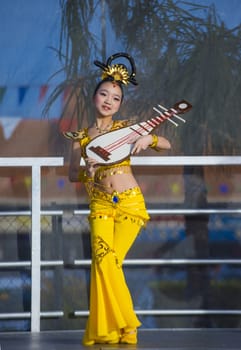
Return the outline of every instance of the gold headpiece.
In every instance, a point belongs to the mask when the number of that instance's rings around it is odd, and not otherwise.
[[[109,78],[107,77],[112,77],[114,81],[119,81],[126,85],[128,84],[129,74],[127,68],[122,65],[116,64],[112,66],[108,66],[106,69],[105,67],[102,77],[103,80]]]
[[[108,58],[106,64],[102,63],[98,61],[94,61],[94,64],[99,67],[103,70],[102,79],[103,80],[108,79],[108,78],[114,81],[119,82],[127,86],[129,82],[135,85],[139,85],[138,84],[135,79],[136,72],[135,65],[133,58],[129,55],[125,53],[118,53],[113,55]],[[115,59],[120,57],[123,57],[127,59],[130,63],[131,67],[131,72],[130,74],[127,68],[124,64],[117,64],[111,65],[111,62]]]

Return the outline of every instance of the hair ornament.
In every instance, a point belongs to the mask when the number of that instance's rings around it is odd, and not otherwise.
[[[125,53],[116,53],[108,58],[106,62],[107,63],[102,63],[99,61],[94,61],[94,64],[99,67],[103,70],[102,76],[102,80],[109,79],[121,83],[125,85],[128,85],[128,83],[132,83],[134,85],[138,85],[138,84],[135,79],[136,71],[135,64],[133,59],[129,54]],[[127,68],[124,64],[120,63],[111,65],[112,61],[123,56],[125,58],[129,61],[131,68],[131,72],[129,72]]]

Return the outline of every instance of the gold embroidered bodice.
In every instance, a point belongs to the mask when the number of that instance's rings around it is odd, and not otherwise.
[[[106,165],[102,165],[98,167],[95,174],[94,181],[98,182],[109,176],[118,174],[129,173],[131,172],[130,165],[130,157],[126,159],[114,164]],[[91,140],[91,138],[88,133],[88,128],[83,128],[78,131],[74,132],[63,132],[64,136],[80,143],[81,151],[81,156],[85,159],[87,158],[86,151],[86,147]],[[128,126],[134,122],[130,120],[115,120],[110,130],[111,131]],[[84,177],[82,180],[84,181]]]

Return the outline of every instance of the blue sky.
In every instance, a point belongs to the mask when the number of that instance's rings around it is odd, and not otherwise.
[[[232,28],[240,24],[241,22],[241,1],[239,0],[189,0],[189,2],[191,2],[195,4],[207,5],[208,6],[214,4],[220,17],[225,23],[228,27]]]
[[[48,46],[56,46],[58,41],[58,36],[60,25],[61,12],[58,0],[0,0],[0,39],[2,54],[0,59],[1,65],[1,84],[18,83],[24,84],[45,82],[57,61]]]
[[[0,101],[0,117],[13,117],[36,118],[40,118],[43,106],[38,99],[40,86],[45,84],[50,76],[60,68],[60,64],[55,52],[49,47],[58,47],[61,16],[61,12],[59,0],[0,0],[0,45],[1,49],[0,64],[0,87],[7,86],[6,92],[2,101]],[[192,0],[193,3],[205,5],[215,4],[221,19],[225,22],[228,27],[233,27],[241,23],[241,0]],[[20,87],[25,87],[30,85],[32,89],[27,91],[22,102],[20,104]],[[113,51],[116,51],[116,43],[114,37],[112,42],[109,43],[109,50],[113,45]],[[56,110],[53,111],[53,116],[58,113],[60,107],[61,101],[56,104]],[[99,27],[97,27],[95,35],[99,38]]]

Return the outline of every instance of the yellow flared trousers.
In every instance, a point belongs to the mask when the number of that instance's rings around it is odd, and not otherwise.
[[[119,337],[123,329],[134,329],[141,325],[134,311],[132,300],[124,275],[122,267],[122,263],[128,251],[132,245],[141,228],[149,218],[147,213],[143,196],[138,187],[119,193],[110,194],[97,190],[92,191],[90,204],[90,214],[89,219],[91,231],[92,262],[91,267],[90,304],[90,311],[83,343],[93,341],[96,343],[103,341],[113,341]]]

